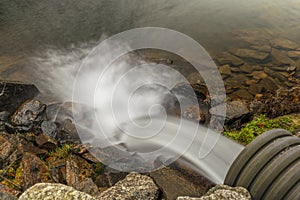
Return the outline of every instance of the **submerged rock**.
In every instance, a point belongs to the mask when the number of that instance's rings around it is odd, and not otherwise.
[[[300,59],[300,51],[288,51],[288,56],[291,58]]]
[[[287,39],[283,38],[278,38],[271,40],[271,43],[272,47],[279,49],[291,50],[295,50],[300,48],[300,45],[297,43]]]
[[[40,200],[44,199],[51,200],[96,200],[96,199],[89,195],[85,193],[78,191],[71,187],[62,184],[52,183],[38,183],[33,186],[25,191],[19,198],[19,200]]]
[[[270,53],[272,48],[271,47],[271,46],[266,44],[264,45],[254,45],[250,46],[250,48],[255,50],[263,52]]]
[[[260,61],[263,61],[269,57],[269,53],[262,52],[251,49],[246,49],[240,48],[242,49],[234,49],[230,51],[233,54],[239,57],[240,57],[248,59],[252,59]]]
[[[145,200],[154,200],[158,199],[159,194],[159,190],[155,183],[154,182],[150,177],[136,173],[130,173],[130,174],[126,176],[124,180],[122,180],[117,183],[112,187],[101,193],[97,198],[97,199],[102,200],[112,200],[110,199],[121,200],[127,199],[138,200],[142,199]]]
[[[0,111],[7,111],[10,115],[17,110],[19,106],[27,100],[32,99],[38,95],[39,93],[38,89],[35,86],[31,84],[27,84],[14,82],[0,81]]]
[[[271,52],[272,58],[274,62],[276,62],[280,65],[288,65],[295,64],[295,60],[294,62],[291,58],[289,58],[286,52],[278,50],[273,48]]]
[[[240,66],[244,64],[244,61],[237,57],[227,52],[223,52],[223,53],[217,56],[216,61],[221,65],[226,65],[228,64],[232,66]]]

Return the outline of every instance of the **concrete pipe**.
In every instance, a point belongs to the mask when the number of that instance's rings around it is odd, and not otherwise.
[[[242,151],[234,161],[229,169],[225,179],[224,184],[235,186],[242,186],[248,189],[254,200],[258,200],[262,199],[269,200],[273,200],[288,199],[293,200],[300,199],[300,138],[297,138],[287,131],[282,129],[277,129],[266,132],[259,136]]]

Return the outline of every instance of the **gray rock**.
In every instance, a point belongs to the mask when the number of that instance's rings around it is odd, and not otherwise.
[[[0,81],[0,111],[5,111],[9,112],[10,115],[14,113],[20,105],[29,99],[32,99],[38,95],[39,93],[38,89],[33,85],[31,84],[27,84],[14,82]]]
[[[41,199],[48,200],[96,200],[96,199],[89,195],[85,193],[78,191],[71,187],[62,184],[52,183],[38,183],[33,186],[25,191],[19,198],[19,200],[43,200]]]
[[[136,173],[130,173],[130,174],[126,176],[124,180],[122,180],[117,183],[112,187],[101,193],[97,198],[97,199],[102,200],[112,200],[110,199],[119,200],[129,199],[132,200],[154,200],[158,199],[159,194],[159,190],[155,183],[154,182],[150,177]]]
[[[246,49],[242,48],[240,49],[234,49],[230,51],[230,52],[236,56],[248,59],[252,59],[260,61],[262,61],[268,58],[269,54],[269,53],[262,52],[251,49]]]
[[[8,193],[4,193],[0,192],[0,199],[3,200],[18,200],[18,198],[17,197],[12,195]]]
[[[43,132],[44,133],[53,138],[55,138],[55,137],[57,133],[57,125],[52,121],[43,121],[41,125],[41,128]]]
[[[277,38],[272,40],[271,39],[271,43],[272,47],[279,49],[294,50],[298,49],[300,47],[299,44],[287,39],[281,38]]]
[[[201,197],[202,198],[184,197],[178,197],[177,200],[251,200],[251,196],[249,192],[245,188],[241,187],[232,187],[225,185],[217,185],[209,190],[206,195]]]
[[[1,111],[0,114],[0,121],[7,121],[9,116],[9,112],[5,111]]]
[[[34,124],[38,124],[42,122],[45,118],[45,113],[46,105],[42,104],[40,101],[36,100],[28,100],[20,106],[18,110],[14,113],[11,119],[11,121],[14,125],[21,126],[30,126]]]
[[[226,104],[226,121],[229,122],[236,120],[243,117],[247,116],[250,112],[247,106],[244,102],[240,101],[231,101]],[[211,115],[216,116],[220,116],[218,115],[220,112],[221,114],[220,109],[224,109],[224,105],[217,105],[219,106],[213,107],[209,111]]]

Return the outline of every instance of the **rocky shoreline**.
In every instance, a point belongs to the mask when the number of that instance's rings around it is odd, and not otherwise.
[[[181,172],[179,167],[171,166],[162,168],[154,172],[141,174],[120,172],[108,168],[89,153],[88,146],[81,145],[75,126],[67,116],[71,115],[68,109],[70,105],[66,104],[60,110],[60,115],[53,111],[56,105],[46,105],[33,98],[39,93],[34,85],[9,82],[0,82],[0,88],[4,91],[0,99],[1,108],[0,117],[0,199],[18,199],[22,200],[29,199],[58,199],[176,199],[180,200],[221,199],[251,199],[250,195],[244,188],[231,188],[227,186],[216,186],[201,176],[189,178],[193,173]],[[275,95],[267,93],[249,104],[242,101],[228,101],[228,110],[226,122],[227,126],[232,125],[238,121],[243,125],[244,121],[249,121],[254,113],[264,113],[271,117],[300,111],[299,101],[300,97],[299,86],[294,88],[277,90]],[[193,109],[189,109],[193,114],[181,113],[186,117],[192,120],[201,116]],[[273,113],[273,108],[285,103],[286,107],[278,112]],[[201,124],[210,119],[213,114],[213,108],[209,108],[206,115],[210,115]],[[197,91],[198,87],[194,87],[195,92],[199,92],[199,96],[206,96],[202,89]],[[201,103],[205,99],[198,99]],[[53,115],[57,116],[53,122]]]

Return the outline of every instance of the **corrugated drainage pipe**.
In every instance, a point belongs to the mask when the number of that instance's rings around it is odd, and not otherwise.
[[[281,129],[277,129],[268,131],[259,136],[244,149],[233,162],[226,176],[224,183],[225,184],[233,186],[242,186],[248,189],[254,200],[279,200],[283,199],[292,200],[300,200],[300,138],[295,137],[288,131]]]

